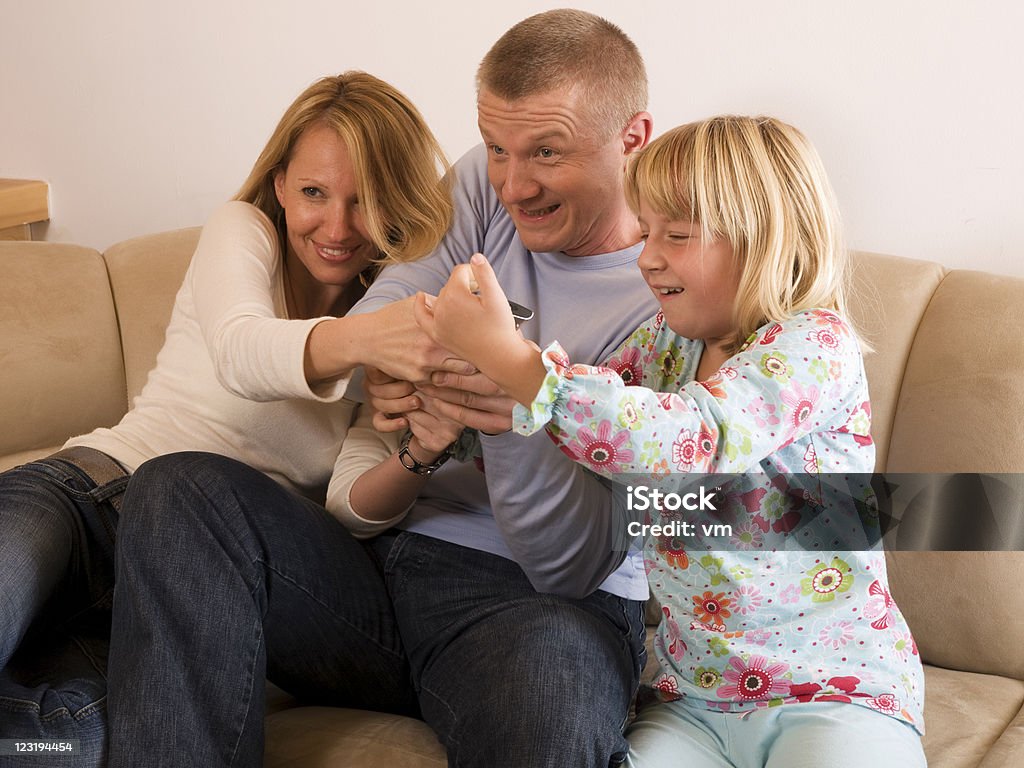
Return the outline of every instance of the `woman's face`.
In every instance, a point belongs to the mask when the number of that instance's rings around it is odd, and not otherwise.
[[[275,177],[276,196],[285,213],[289,262],[293,271],[297,260],[317,285],[343,287],[357,277],[379,253],[364,227],[357,190],[357,181],[346,143],[332,128],[320,123],[308,128],[297,141],[287,168]]]

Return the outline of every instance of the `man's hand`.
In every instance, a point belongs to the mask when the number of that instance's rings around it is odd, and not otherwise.
[[[488,434],[495,434],[512,429],[512,412],[516,401],[501,391],[499,387],[481,373],[467,375],[444,372],[437,372],[431,378],[431,384],[419,385],[417,389],[425,410]]]

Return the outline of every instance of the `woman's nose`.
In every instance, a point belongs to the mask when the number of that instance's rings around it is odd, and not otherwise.
[[[355,214],[347,205],[331,206],[327,213],[324,224],[324,233],[332,242],[339,243],[350,237],[354,229],[354,218]]]

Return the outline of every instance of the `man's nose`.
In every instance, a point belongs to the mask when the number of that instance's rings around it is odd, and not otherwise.
[[[502,194],[504,203],[520,203],[536,197],[540,191],[540,187],[534,177],[528,162],[512,159],[507,163],[505,176],[502,186]]]

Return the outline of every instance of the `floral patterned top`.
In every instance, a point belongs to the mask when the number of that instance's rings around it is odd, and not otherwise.
[[[867,384],[859,344],[847,323],[832,311],[809,309],[782,323],[763,326],[709,380],[694,380],[704,343],[681,338],[668,329],[661,312],[637,330],[603,368],[572,365],[556,342],[542,353],[548,374],[531,408],[516,407],[514,429],[526,435],[545,427],[565,454],[603,476],[634,484],[645,480],[665,490],[703,473],[732,473],[737,479],[728,484],[714,522],[736,522],[716,538],[651,532],[644,545],[650,587],[663,608],[654,646],[662,671],[654,683],[663,698],[730,712],[808,701],[853,702],[898,718],[923,733],[923,669],[909,628],[889,593],[883,551],[848,534],[860,523],[870,527],[871,491],[867,479],[874,463]],[[844,494],[817,493],[815,487],[835,478],[845,479]],[[658,522],[677,520],[692,513],[664,512]]]

